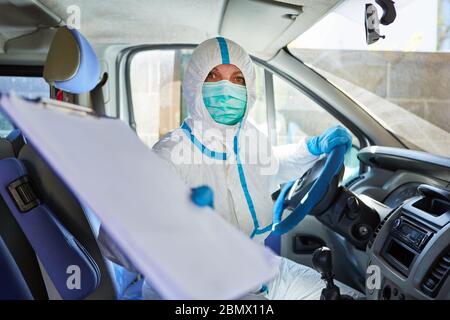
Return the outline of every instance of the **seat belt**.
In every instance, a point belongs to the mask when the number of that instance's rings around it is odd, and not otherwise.
[[[104,72],[102,78],[100,81],[96,86],[90,93],[92,104],[93,109],[98,116],[104,116],[105,114],[105,104],[103,92],[103,87],[106,83],[108,79],[108,73]]]

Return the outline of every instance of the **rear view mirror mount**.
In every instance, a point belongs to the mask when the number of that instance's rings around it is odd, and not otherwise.
[[[380,21],[378,17],[378,16],[376,7],[372,4],[366,4],[365,9],[365,23],[366,39],[366,43],[369,45],[379,40],[379,38],[385,38],[385,36],[380,34],[380,27],[379,29]]]

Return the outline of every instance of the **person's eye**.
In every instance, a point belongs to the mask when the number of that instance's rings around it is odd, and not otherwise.
[[[242,85],[245,85],[245,78],[242,76],[236,76],[235,79],[235,83]]]
[[[214,80],[216,78],[216,74],[214,72],[210,72],[207,76],[207,78],[205,79],[210,80]]]

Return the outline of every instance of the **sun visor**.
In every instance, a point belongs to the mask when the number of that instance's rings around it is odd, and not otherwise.
[[[51,43],[43,73],[44,79],[50,84],[59,89],[72,93],[77,94],[91,91],[96,85],[100,78],[100,66],[96,55],[92,47],[82,35],[75,29],[70,29],[66,27],[60,27],[56,33]]]

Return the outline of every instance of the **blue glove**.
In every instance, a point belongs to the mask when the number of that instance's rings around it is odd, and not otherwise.
[[[214,205],[213,200],[214,196],[213,191],[209,186],[204,185],[202,186],[196,187],[191,189],[191,199],[196,205],[200,207],[209,206],[214,209]]]
[[[317,156],[326,153],[326,154],[330,153],[332,149],[339,145],[346,145],[346,151],[350,150],[352,143],[352,139],[348,131],[340,125],[333,127],[328,129],[323,133],[321,135],[308,138],[306,142],[307,147],[310,153]]]

